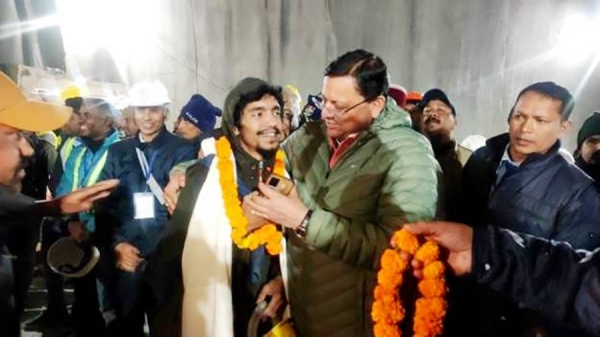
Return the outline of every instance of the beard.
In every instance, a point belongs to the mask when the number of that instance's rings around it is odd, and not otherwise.
[[[581,169],[593,179],[595,180],[597,184],[600,184],[600,151],[596,151],[591,157],[589,162],[584,161],[581,155],[577,156],[576,161],[576,165]]]

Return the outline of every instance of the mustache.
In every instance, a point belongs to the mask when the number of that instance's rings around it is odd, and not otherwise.
[[[428,118],[427,117],[425,121],[426,125],[428,123],[430,123],[434,121],[438,123],[440,123],[440,120],[434,117],[429,117]]]
[[[258,135],[263,135],[267,133],[274,132],[275,132],[275,135],[278,135],[283,132],[277,128],[270,128],[268,129],[262,130],[258,132]]]

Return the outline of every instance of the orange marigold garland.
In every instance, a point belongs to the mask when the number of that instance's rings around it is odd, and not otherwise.
[[[235,168],[234,163],[231,158],[232,154],[231,146],[226,137],[221,137],[216,142],[216,156],[218,160],[217,165],[225,210],[232,229],[231,237],[233,242],[240,248],[253,250],[257,249],[260,245],[264,245],[268,253],[272,255],[276,255],[280,253],[282,249],[281,244],[282,234],[274,224],[267,224],[249,233],[247,229],[248,222],[242,211],[241,203],[238,197],[238,188],[235,176]],[[283,150],[277,150],[273,172],[280,175],[285,175],[285,156]]]
[[[431,337],[441,335],[443,331],[443,320],[446,313],[447,303],[445,299],[447,289],[444,277],[445,266],[439,260],[440,253],[438,245],[430,240],[421,245],[417,237],[403,229],[393,234],[392,244],[395,249],[386,249],[381,258],[381,268],[377,274],[378,284],[374,291],[374,301],[371,314],[374,325],[374,333],[376,337],[401,337],[401,331],[399,327],[405,315],[405,310],[400,299],[399,290],[402,286],[404,275],[408,268],[409,263],[400,256],[401,251],[408,253],[423,263],[423,278],[417,284],[422,297],[417,299],[413,326],[414,336]]]

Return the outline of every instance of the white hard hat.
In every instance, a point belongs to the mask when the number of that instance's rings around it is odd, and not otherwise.
[[[79,278],[89,273],[97,263],[100,257],[100,252],[95,246],[83,245],[80,244],[70,237],[65,237],[56,241],[49,249],[47,255],[47,262],[49,266],[54,272],[67,277]]]
[[[155,106],[160,106],[171,103],[166,87],[161,82],[156,80],[146,81],[136,83],[129,92],[128,99],[129,97],[129,105],[134,107]]]

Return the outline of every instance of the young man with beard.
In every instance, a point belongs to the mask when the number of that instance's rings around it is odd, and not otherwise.
[[[600,186],[600,111],[595,111],[591,116],[587,118],[578,132],[577,143],[578,147],[574,154],[577,166],[594,179],[597,185]]]
[[[121,185],[111,196],[98,206],[97,217],[98,228],[101,244],[107,252],[103,258],[110,268],[101,278],[102,283],[107,290],[108,303],[113,307],[104,308],[106,318],[108,312],[113,312],[116,318],[108,322],[108,335],[113,334],[121,336],[144,336],[143,328],[148,307],[147,302],[148,298],[147,287],[143,280],[143,274],[145,262],[153,252],[168,223],[168,214],[166,209],[162,191],[168,181],[168,173],[175,164],[195,158],[196,153],[193,145],[167,131],[165,125],[169,110],[170,100],[167,90],[162,83],[155,81],[138,82],[129,92],[130,105],[133,109],[133,116],[140,131],[134,137],[126,139],[110,147],[102,174],[103,179],[119,179]]]
[[[380,256],[389,245],[391,234],[405,223],[422,219],[432,219],[435,215],[438,196],[437,190],[439,169],[427,140],[412,129],[409,115],[396,105],[387,94],[389,85],[387,67],[379,57],[364,50],[355,50],[342,55],[326,68],[322,91],[322,120],[308,123],[291,135],[283,146],[287,155],[289,172],[296,184],[295,190],[288,197],[273,191],[264,184],[258,184],[264,197],[256,195],[248,200],[248,205],[255,214],[287,228],[287,254],[289,278],[288,290],[292,316],[300,336],[369,336],[374,333],[370,315]]]
[[[452,211],[456,209],[455,205],[460,188],[463,168],[472,153],[473,152],[462,146],[454,139],[452,134],[457,125],[456,109],[446,94],[441,89],[431,89],[424,94],[420,104],[423,114],[422,133],[428,137],[432,145],[435,157],[442,169],[443,177],[443,183],[442,187],[444,204],[443,205],[446,216],[450,219],[454,218]]]
[[[462,205],[458,212],[460,221],[472,226],[492,225],[548,239],[567,242],[577,249],[594,249],[600,245],[600,196],[592,180],[576,167],[568,162],[559,153],[560,139],[568,130],[571,123],[569,119],[574,107],[573,97],[566,89],[551,82],[539,82],[524,88],[519,94],[508,116],[509,132],[489,139],[485,146],[474,153],[465,167],[459,199]],[[499,297],[486,290],[474,295],[480,303],[472,306],[474,313],[466,315],[465,319],[483,324],[469,326],[480,330],[471,333],[489,336],[522,335],[528,328],[539,332],[546,329],[554,335],[578,335],[573,332],[560,331],[553,328],[553,322],[543,321],[518,309],[518,304]]]
[[[156,308],[151,332],[156,336],[245,336],[250,318],[257,303],[269,298],[269,303],[262,315],[274,317],[282,309],[285,297],[276,257],[272,259],[261,246],[256,250],[240,249],[231,240],[231,227],[222,196],[224,192],[220,177],[225,174],[235,175],[238,188],[237,193],[239,200],[243,200],[242,211],[251,228],[259,226],[268,222],[251,214],[246,206],[248,195],[257,190],[258,182],[266,180],[274,168],[281,130],[283,98],[280,89],[256,78],[246,78],[237,84],[228,94],[225,101],[222,128],[233,154],[231,158],[234,172],[221,171],[220,164],[222,159],[215,156],[216,144],[214,139],[204,139],[202,147],[205,157],[187,170],[186,185],[181,194],[171,222],[148,267],[148,278],[156,297]]]
[[[5,231],[9,226],[25,226],[23,219],[27,217],[55,216],[89,210],[95,200],[105,197],[116,185],[115,181],[100,183],[87,189],[74,192],[50,201],[41,202],[20,193],[22,180],[25,176],[24,167],[28,158],[33,155],[33,150],[22,131],[28,131],[33,132],[57,128],[67,122],[71,113],[68,108],[45,103],[28,101],[16,85],[5,75],[0,72],[0,335],[12,337],[20,335],[19,327],[20,319],[19,315],[15,310],[15,306],[13,294],[14,284],[11,258],[7,253]]]

